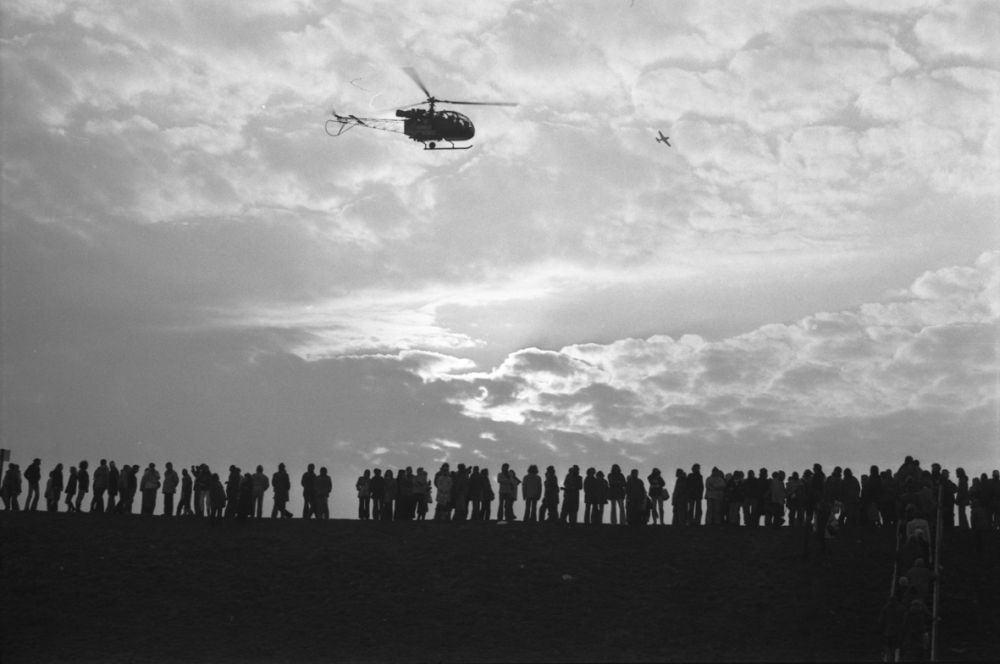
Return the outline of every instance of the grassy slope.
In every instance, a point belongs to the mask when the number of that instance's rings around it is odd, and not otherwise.
[[[775,660],[870,660],[879,658],[877,614],[888,588],[892,551],[891,535],[883,531],[850,532],[832,544],[829,553],[802,560],[801,535],[788,529],[547,527],[524,525],[273,521],[211,524],[206,521],[2,513],[0,517],[0,646],[4,661],[266,661],[397,660],[414,661]],[[948,591],[944,599],[941,659],[988,658],[1000,649],[996,536],[989,543],[993,554],[987,566],[956,535],[947,541]]]

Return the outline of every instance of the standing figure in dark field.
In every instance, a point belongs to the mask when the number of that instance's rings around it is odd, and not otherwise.
[[[262,466],[258,464],[256,471],[252,477],[252,487],[253,507],[250,516],[257,518],[262,518],[263,512],[264,496],[266,492],[270,487],[270,482],[263,470]]]
[[[958,527],[964,530],[968,530],[970,526],[967,513],[966,511],[970,504],[969,481],[966,471],[962,468],[956,468],[956,474],[957,482],[955,504],[957,508],[958,518]]]
[[[90,491],[90,476],[88,470],[89,464],[85,459],[78,464],[77,481],[77,488],[76,497],[73,508],[73,512],[80,512],[84,496]]]
[[[468,496],[469,482],[468,469],[464,466],[466,465],[459,463],[453,477],[452,488],[452,502],[454,506],[454,519],[457,521],[465,521],[468,517]]]
[[[597,524],[602,524],[605,507],[608,501],[609,484],[603,472],[599,470],[596,474],[595,503],[592,523]]]
[[[152,516],[155,510],[157,493],[161,485],[159,472],[155,468],[155,463],[150,463],[143,475],[141,483],[142,499],[141,513],[148,516]]]
[[[453,480],[447,462],[440,468],[434,479],[435,488],[437,492],[435,513],[434,520],[439,521],[448,521],[451,517],[452,500],[451,495]]]
[[[193,480],[187,469],[183,467],[182,472],[180,497],[177,511],[178,515],[189,515],[193,514],[191,504],[193,489]]]
[[[578,519],[579,499],[580,493],[582,489],[582,478],[579,472],[579,466],[573,465],[565,476],[562,489],[564,493],[560,521],[564,523],[576,524]]]
[[[865,526],[874,526],[880,523],[878,508],[878,504],[881,497],[881,474],[878,466],[872,465],[869,470],[867,482],[862,484],[861,501],[861,519]]]
[[[482,520],[482,507],[483,483],[481,473],[478,466],[473,466],[469,480],[469,486],[470,520]]]
[[[388,521],[393,520],[394,508],[394,504],[396,500],[398,487],[396,479],[394,478],[392,470],[386,470],[384,478],[384,496],[382,510],[382,519]]]
[[[398,471],[396,477],[397,491],[394,515],[394,520],[410,520],[412,516],[413,496],[413,483],[412,468],[408,467]]]
[[[645,484],[639,476],[637,469],[632,469],[627,479],[626,488],[626,507],[627,521],[629,525],[638,526],[646,524],[647,516],[647,493]]]
[[[583,483],[584,511],[584,524],[592,524],[593,510],[595,498],[596,470],[594,467],[590,467],[585,472]]]
[[[672,513],[672,526],[681,526],[686,525],[687,521],[688,509],[687,486],[687,476],[683,469],[677,468],[675,475],[675,483],[671,499]]]
[[[702,502],[704,491],[704,481],[700,471],[700,464],[694,464],[690,473],[688,474],[685,486],[686,486],[688,503],[688,521],[689,525],[700,526],[702,519]]]
[[[366,520],[370,519],[371,492],[371,471],[366,468],[356,481],[356,486],[358,501],[358,516],[359,520]]]
[[[59,462],[49,475],[46,491],[47,511],[54,512],[58,512],[58,503],[64,488],[63,467]]]
[[[860,483],[850,468],[846,468],[843,472],[843,477],[841,485],[843,510],[839,518],[839,522],[841,526],[845,525],[855,526],[860,525],[861,517],[861,488]]]
[[[75,511],[73,500],[77,490],[78,481],[77,470],[76,466],[71,466],[70,468],[65,490],[65,503],[67,507],[67,512],[71,512]]]
[[[292,513],[287,510],[286,506],[290,498],[290,478],[285,468],[285,463],[279,463],[277,471],[272,475],[271,484],[274,492],[271,519],[275,518],[279,515],[283,518],[292,518]]]
[[[24,472],[24,479],[28,485],[28,492],[26,496],[25,507],[25,511],[36,511],[40,493],[40,488],[41,470],[40,468],[41,460],[36,457]]]
[[[414,478],[414,489],[417,502],[417,519],[421,521],[425,521],[431,499],[431,489],[430,480],[425,469],[419,466]]]
[[[108,482],[108,486],[107,490],[108,500],[106,508],[106,513],[118,513],[118,507],[117,502],[120,491],[120,471],[113,460],[109,462]]]
[[[303,498],[304,502],[303,511],[303,519],[311,518],[315,512],[314,504],[316,475],[314,464],[310,463],[307,467],[307,471],[302,475],[300,484],[303,490]]]
[[[254,481],[253,475],[249,473],[245,473],[241,478],[239,486],[238,501],[236,512],[236,517],[241,521],[253,516],[255,512]]]
[[[239,506],[239,495],[240,487],[243,475],[241,469],[234,465],[229,466],[229,474],[226,483],[226,491],[227,503],[225,513],[225,517],[230,518],[236,516]]]
[[[510,479],[509,468],[509,464],[503,463],[497,476],[498,488],[497,492],[498,496],[498,502],[497,521],[505,521],[509,510],[510,497],[514,489]]]
[[[558,511],[559,499],[559,486],[556,472],[553,466],[548,466],[546,470],[545,477],[543,483],[543,496],[539,521],[556,523],[559,519]]]
[[[647,478],[648,484],[648,491],[651,504],[651,515],[653,523],[665,524],[664,504],[666,489],[666,483],[659,468],[654,468]]]
[[[479,471],[482,482],[482,493],[481,520],[489,521],[489,517],[491,512],[491,504],[495,497],[495,494],[490,481],[489,472],[488,468],[483,468]]]
[[[624,503],[625,495],[626,479],[618,464],[613,464],[608,475],[609,490],[608,497],[611,507],[610,523],[616,525],[620,523],[625,524],[626,520]]]
[[[726,480],[721,470],[717,466],[713,468],[705,482],[706,514],[706,524],[717,525],[723,524],[725,516],[724,509],[724,500],[726,488]]]
[[[163,516],[173,516],[174,512],[174,499],[179,483],[179,476],[173,467],[172,462],[167,462],[163,476],[163,485],[162,489],[163,497]]]
[[[521,485],[522,491],[522,496],[525,502],[525,509],[523,517],[525,522],[535,522],[538,520],[537,509],[539,500],[542,494],[542,479],[538,471],[538,467],[534,464],[530,465]]]
[[[726,490],[725,499],[728,501],[729,507],[727,518],[727,525],[740,526],[740,516],[745,496],[745,491],[743,483],[743,472],[740,470],[736,470],[726,476]]]
[[[383,502],[385,494],[385,484],[381,469],[376,468],[370,481],[371,512],[373,520],[382,520]]]
[[[203,464],[193,469],[194,475],[195,509],[196,516],[204,516],[212,516],[214,491],[213,480],[216,474],[211,472],[207,464]],[[225,495],[225,491],[223,487],[223,499]],[[224,507],[224,499],[221,506]]]
[[[22,477],[19,469],[19,465],[15,463],[11,463],[3,477],[2,484],[0,490],[4,504],[6,510],[15,511],[19,511],[19,496],[22,490]]]
[[[117,483],[118,499],[116,509],[116,513],[123,514],[131,513],[132,506],[130,497],[133,492],[131,488],[132,483],[136,481],[133,473],[131,465],[126,463],[122,467],[119,474]]]
[[[90,512],[97,513],[103,513],[105,510],[105,504],[104,497],[108,489],[109,471],[106,459],[101,459],[98,466],[93,473],[93,496],[90,507]]]
[[[754,486],[756,490],[754,495],[753,512],[753,526],[760,526],[762,521],[766,525],[770,524],[767,517],[770,505],[770,482],[769,471],[765,468],[761,468]]]
[[[316,478],[314,489],[314,498],[317,517],[325,520],[330,518],[329,507],[329,497],[332,491],[332,481],[327,471],[326,467],[321,467],[319,475]]]
[[[211,473],[209,480],[209,486],[207,500],[208,512],[208,516],[215,520],[223,517],[227,498],[226,490],[222,483],[221,479],[217,473]],[[208,467],[203,465],[204,469]]]

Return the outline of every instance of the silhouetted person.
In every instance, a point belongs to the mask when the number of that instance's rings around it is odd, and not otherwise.
[[[482,499],[481,516],[482,520],[488,521],[491,510],[491,504],[494,499],[495,494],[491,484],[488,469],[484,468],[480,470],[480,474],[482,481],[482,491],[483,489]]]
[[[645,525],[647,516],[646,509],[646,501],[647,497],[646,486],[639,476],[637,469],[633,469],[628,476],[626,486],[626,511],[628,524],[635,526]]]
[[[564,491],[562,509],[560,515],[560,521],[564,523],[576,524],[578,518],[579,500],[582,489],[582,478],[579,473],[579,466],[573,465],[569,470],[565,476],[562,489]]]
[[[209,486],[207,499],[208,507],[208,515],[211,519],[216,520],[223,518],[226,505],[227,497],[226,489],[222,483],[221,479],[217,473],[211,473],[209,480]]]
[[[497,521],[511,520],[507,517],[512,511],[512,496],[515,489],[510,477],[509,468],[509,464],[503,463],[500,471],[497,475],[498,488],[497,492],[498,496],[498,502]]]
[[[417,519],[422,521],[427,519],[426,518],[431,498],[431,487],[429,478],[424,468],[418,468],[414,478],[414,493],[417,503]]]
[[[434,481],[435,488],[437,492],[435,513],[434,520],[439,521],[446,521],[450,520],[451,514],[451,494],[453,482],[448,464],[444,463],[435,476]]]
[[[538,472],[537,465],[530,465],[521,485],[523,498],[525,502],[525,509],[523,518],[525,522],[534,522],[538,520],[537,507],[542,494],[542,479]]]
[[[370,484],[371,507],[373,519],[378,520],[382,520],[383,505],[385,493],[385,483],[381,469],[375,469]]]
[[[88,470],[89,464],[85,459],[78,464],[77,479],[77,491],[73,511],[80,512],[82,503],[85,496],[90,491],[90,476]]]
[[[182,471],[180,497],[178,507],[178,515],[189,515],[193,514],[191,503],[193,491],[193,479],[185,467]]]
[[[76,466],[71,466],[69,470],[69,474],[65,489],[65,503],[67,508],[67,512],[74,512],[76,509],[73,502],[77,490],[78,480],[78,474]]]
[[[591,524],[593,521],[593,514],[596,497],[596,468],[590,467],[585,472],[583,483],[584,511],[584,524]]]
[[[558,509],[559,503],[559,485],[556,473],[553,466],[548,466],[546,470],[543,486],[543,494],[541,512],[539,519],[543,522],[549,522],[556,523],[559,519]]]
[[[460,463],[453,477],[452,490],[452,502],[454,509],[454,519],[457,521],[463,521],[468,519],[468,495],[469,481],[468,470],[465,465]]]
[[[157,493],[161,486],[160,475],[155,468],[155,463],[150,463],[144,472],[141,482],[142,500],[141,511],[142,515],[151,516],[154,514],[156,503]]]
[[[883,661],[890,662],[898,661],[900,641],[902,634],[903,622],[907,609],[900,599],[900,594],[897,590],[889,599],[882,609],[880,615],[880,625],[883,637]]]
[[[664,503],[667,496],[666,483],[659,468],[654,468],[647,478],[648,484],[648,492],[651,504],[651,514],[653,523],[665,524]]]
[[[362,475],[356,480],[356,487],[358,499],[358,517],[361,521],[370,519],[371,494],[371,470],[365,469]]]
[[[253,516],[255,512],[254,481],[253,476],[249,473],[245,473],[241,478],[239,486],[238,501],[236,516],[239,520],[245,520]]]
[[[3,476],[2,485],[0,485],[0,493],[6,510],[15,511],[19,511],[19,496],[22,491],[22,476],[17,463],[11,463]]]
[[[163,514],[166,516],[173,516],[174,512],[174,499],[179,483],[179,477],[171,462],[167,462],[163,476],[163,485],[162,489],[163,497]]]
[[[107,490],[108,500],[106,508],[106,513],[118,513],[118,500],[120,485],[120,471],[117,467],[114,461],[109,461],[108,483]]]
[[[600,525],[603,521],[603,517],[608,498],[609,485],[603,471],[597,471],[595,478],[596,480],[595,486],[594,509],[592,517],[592,523]]]
[[[396,476],[397,490],[396,505],[394,515],[395,520],[408,520],[412,517],[413,497],[413,483],[412,468],[409,467],[404,470],[398,471]]]
[[[332,491],[332,481],[327,472],[326,467],[321,467],[319,474],[316,478],[314,488],[314,499],[315,509],[317,517],[324,520],[330,518],[329,505],[329,497]]]
[[[971,502],[969,488],[969,479],[964,468],[956,468],[956,474],[957,482],[955,504],[957,508],[958,518],[958,525],[960,529],[968,530],[970,526],[967,513],[967,510]]]
[[[687,525],[688,509],[687,484],[687,476],[683,469],[678,468],[675,473],[675,483],[671,499],[672,513],[672,525],[675,526]]]
[[[478,466],[473,466],[469,480],[469,486],[470,518],[473,520],[482,520],[483,479]]]
[[[706,524],[715,525],[720,525],[724,523],[725,514],[724,505],[724,500],[727,483],[722,471],[714,466],[705,482],[706,514]]]
[[[243,474],[240,468],[232,464],[229,468],[229,474],[226,483],[226,493],[227,503],[225,511],[225,517],[230,518],[236,516],[239,508],[239,495]]]
[[[105,512],[105,502],[104,498],[108,488],[109,472],[106,459],[101,459],[98,466],[93,473],[93,496],[90,508],[90,512],[101,513]]]
[[[36,511],[40,495],[40,490],[41,468],[40,469],[41,460],[36,458],[25,470],[23,476],[28,486],[28,491],[26,496],[25,507],[25,511]]]
[[[48,485],[46,491],[47,511],[54,512],[58,512],[58,504],[64,488],[63,467],[59,462],[54,469],[49,474]]]
[[[270,482],[264,473],[262,465],[257,465],[256,471],[252,477],[252,489],[253,507],[251,515],[258,519],[262,517],[263,512],[264,496],[266,492],[270,487]]]
[[[382,510],[382,519],[388,521],[393,520],[394,515],[395,503],[398,493],[398,487],[397,482],[391,470],[386,470],[383,481],[384,487],[384,492]]]
[[[694,464],[689,474],[685,485],[688,502],[688,524],[696,526],[701,525],[702,515],[702,502],[704,491],[704,483],[699,464]]]
[[[608,475],[610,508],[611,512],[610,519],[611,524],[617,525],[620,521],[623,525],[626,521],[625,510],[625,497],[626,479],[618,464],[613,464]]]
[[[213,496],[218,496],[214,486],[217,474],[211,472],[207,464],[203,464],[192,468],[195,503],[195,515],[200,516],[213,516],[214,507]],[[222,502],[220,510],[225,507],[225,490],[223,486],[222,493]],[[219,481],[221,487],[221,478]]]
[[[292,518],[292,513],[287,510],[286,506],[290,498],[290,478],[285,468],[285,463],[279,463],[277,471],[272,475],[271,482],[273,490],[273,506],[271,516],[272,519],[279,515],[283,518]]]
[[[300,483],[303,491],[303,498],[304,502],[303,511],[303,519],[311,518],[315,512],[314,502],[315,498],[315,487],[316,477],[314,464],[309,463],[307,467],[307,471],[302,475]]]
[[[839,519],[840,526],[846,525],[856,526],[860,524],[861,487],[860,483],[853,473],[852,469],[848,468],[843,471],[843,476],[840,487],[843,509]]]

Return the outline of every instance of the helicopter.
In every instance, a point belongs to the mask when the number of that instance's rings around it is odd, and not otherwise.
[[[412,67],[403,67],[404,71],[426,96],[426,100],[395,109],[395,118],[370,118],[338,114],[334,109],[332,118],[326,121],[325,130],[328,135],[336,137],[355,127],[361,127],[404,134],[412,140],[422,143],[425,150],[469,150],[473,145],[458,146],[454,143],[471,140],[475,134],[475,128],[471,120],[465,115],[456,111],[435,109],[437,104],[492,106],[518,106],[516,102],[488,102],[447,100],[434,97]],[[438,144],[445,140],[451,147],[442,147]],[[427,105],[426,109],[417,107]]]

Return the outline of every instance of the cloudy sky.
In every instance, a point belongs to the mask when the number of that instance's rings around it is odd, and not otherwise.
[[[458,463],[608,467],[705,466],[801,469],[810,463],[897,466],[904,453],[982,471],[1000,465],[998,364],[1000,149],[1000,5],[994,2],[653,2],[649,0],[472,2],[81,2],[5,0],[2,25],[2,441],[22,462],[36,455],[51,463],[105,457],[133,463],[288,464],[295,478],[309,461],[330,467],[336,484],[334,514],[350,516],[352,482],[363,467]],[[519,101],[517,108],[465,107],[478,131],[468,152],[430,152],[401,135],[357,129],[332,139],[322,129],[331,109],[376,117],[423,97],[402,68],[413,65],[436,97]],[[671,137],[672,149],[654,141],[658,129]]]

